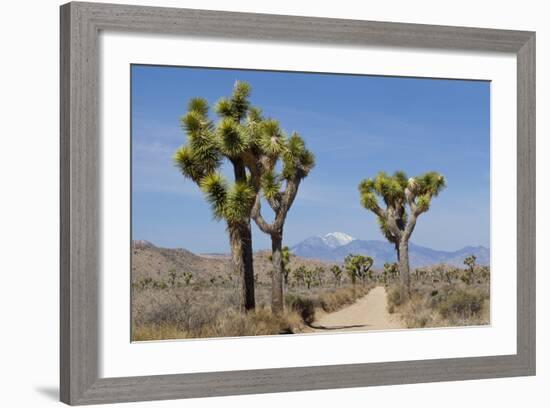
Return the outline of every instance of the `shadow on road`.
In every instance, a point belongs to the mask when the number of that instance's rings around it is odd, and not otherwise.
[[[313,325],[313,324],[309,326],[314,329],[321,330],[338,330],[356,328],[365,328],[369,326],[370,325],[345,325],[333,326]]]

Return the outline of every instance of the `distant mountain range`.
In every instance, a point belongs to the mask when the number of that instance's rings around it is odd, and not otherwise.
[[[320,236],[313,236],[291,247],[291,252],[298,256],[305,258],[336,262],[342,262],[347,255],[351,253],[355,254],[368,255],[374,258],[376,267],[382,267],[385,262],[396,262],[396,252],[393,245],[385,241],[356,239],[342,232],[335,232]],[[412,267],[420,267],[443,263],[458,266],[463,266],[463,261],[467,256],[475,255],[477,263],[481,265],[489,265],[490,259],[490,253],[488,248],[481,246],[467,246],[456,251],[441,251],[409,243],[409,259]]]

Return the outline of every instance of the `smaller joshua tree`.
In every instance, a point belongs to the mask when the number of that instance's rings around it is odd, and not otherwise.
[[[362,206],[376,215],[382,232],[388,241],[394,244],[396,249],[401,281],[401,299],[407,299],[410,295],[410,279],[408,250],[409,240],[414,230],[418,217],[429,210],[432,198],[437,196],[445,187],[445,178],[437,172],[429,172],[417,177],[408,178],[404,172],[399,171],[391,175],[381,171],[375,178],[364,179],[359,185],[360,198]],[[385,208],[380,207],[378,198],[382,198]]]
[[[168,274],[169,276],[169,283],[171,288],[175,288],[176,287],[179,276],[175,269],[171,269]]]
[[[300,286],[304,284],[305,280],[305,268],[303,265],[296,268],[292,271],[292,273],[296,286],[300,287]]]
[[[346,270],[353,284],[355,285],[357,277],[361,279],[363,284],[365,284],[367,277],[373,277],[369,273],[374,261],[371,257],[367,256],[350,254],[346,256],[344,261]]]
[[[317,281],[317,285],[322,287],[324,278],[325,273],[325,269],[323,267],[319,266],[314,269],[314,271],[315,277]]]
[[[468,284],[468,285],[473,283],[475,279],[475,273],[476,259],[477,259],[475,255],[472,255],[465,258],[463,263],[467,266],[467,268],[464,274],[461,279],[464,283]]]
[[[341,285],[340,284],[342,276],[342,268],[338,265],[333,265],[330,269],[330,270],[333,275],[335,286]]]
[[[398,273],[398,264],[396,263],[390,263],[386,262],[384,265],[384,269],[383,273],[385,284],[386,284],[390,281],[392,281],[397,277]]]
[[[183,278],[186,286],[189,286],[193,277],[193,273],[188,271],[183,273]]]
[[[308,290],[310,289],[312,284],[314,283],[315,277],[315,271],[312,269],[304,267],[299,267],[304,269],[303,270],[303,280]]]

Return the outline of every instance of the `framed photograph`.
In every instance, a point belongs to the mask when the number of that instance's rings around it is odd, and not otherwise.
[[[86,3],[69,3],[61,7],[61,401],[73,405],[535,375],[535,32]]]

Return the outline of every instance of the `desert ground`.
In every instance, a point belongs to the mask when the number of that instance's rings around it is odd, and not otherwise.
[[[398,329],[406,327],[398,316],[387,311],[387,296],[386,289],[382,286],[377,286],[371,290],[368,294],[361,298],[351,305],[332,313],[322,314],[310,325],[314,332],[341,331],[378,330]]]

